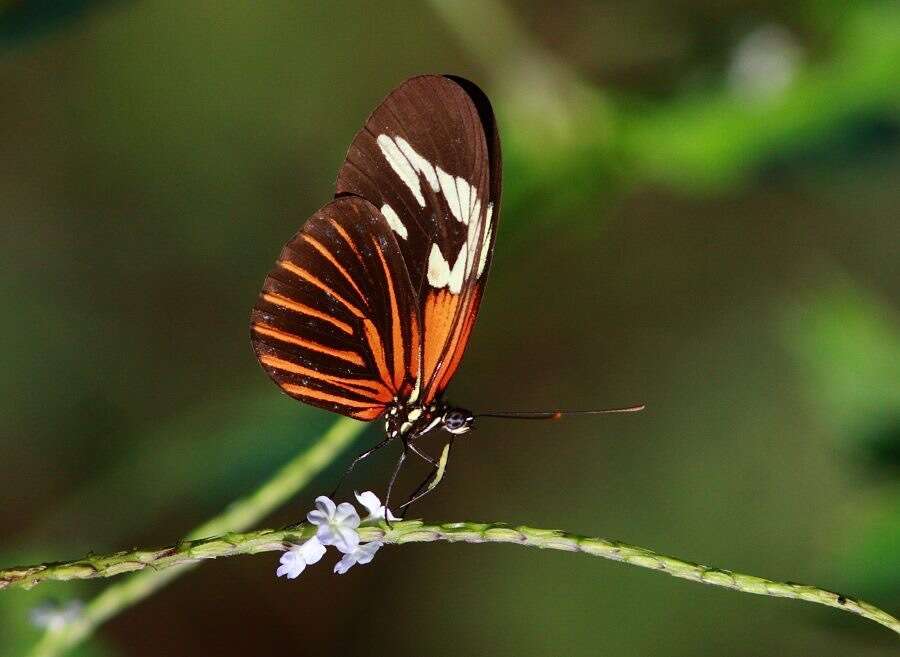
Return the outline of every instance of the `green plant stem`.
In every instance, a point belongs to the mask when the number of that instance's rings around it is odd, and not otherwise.
[[[900,635],[900,621],[886,612],[864,601],[809,585],[777,581],[689,562],[644,548],[606,539],[587,537],[560,531],[493,523],[462,522],[442,524],[426,524],[418,520],[394,522],[390,528],[383,524],[361,527],[359,531],[362,542],[378,540],[388,544],[402,544],[440,541],[474,543],[505,543],[588,554],[662,572],[672,576],[752,594],[798,599],[828,606],[856,614],[876,622]],[[10,586],[30,588],[44,581],[108,577],[131,571],[150,568],[164,572],[180,572],[190,565],[214,558],[273,551],[282,551],[312,536],[316,528],[301,524],[278,530],[262,530],[245,533],[227,533],[214,537],[183,541],[173,546],[156,550],[133,550],[102,556],[91,555],[78,561],[46,564],[0,571],[0,579]],[[125,587],[104,603],[114,609],[122,600],[130,603],[141,589]]]
[[[331,463],[365,428],[367,424],[342,417],[309,448],[290,461],[269,480],[251,494],[234,502],[221,514],[207,521],[188,534],[189,540],[178,545],[213,543],[217,540],[204,538],[244,530],[259,521],[293,496],[317,474]],[[149,596],[200,562],[200,558],[168,562],[151,560],[136,568],[126,565],[129,561],[118,559],[114,556],[108,558],[104,577],[149,568],[105,589],[85,606],[83,613],[77,620],[56,631],[48,631],[30,652],[30,657],[52,657],[61,654],[88,638],[98,626],[129,607]],[[45,577],[40,579],[67,579],[84,578],[86,571],[72,564],[67,568],[58,564],[45,569],[60,574],[68,572],[70,576]],[[11,578],[6,575],[18,571],[10,568],[0,574],[0,589],[16,584],[23,585],[26,580]]]

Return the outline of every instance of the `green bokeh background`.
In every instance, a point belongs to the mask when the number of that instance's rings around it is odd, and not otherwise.
[[[247,317],[256,293],[282,243],[327,199],[350,138],[381,97],[410,74],[448,71],[476,80],[493,99],[505,147],[504,203],[491,280],[471,346],[450,390],[450,400],[476,409],[589,407],[647,402],[645,414],[535,424],[486,421],[459,445],[443,486],[415,512],[433,520],[500,520],[612,537],[691,559],[777,579],[808,581],[900,611],[900,97],[900,10],[895,2],[614,1],[492,2],[32,2],[0,1],[0,447],[0,558],[8,565],[170,542],[258,485],[334,420],[281,395],[260,370],[248,346]],[[373,564],[336,578],[323,563],[293,582],[274,579],[274,554],[212,562],[112,621],[75,654],[101,657],[288,654],[501,655],[831,655],[873,657],[897,653],[897,638],[872,623],[800,604],[715,590],[584,557],[501,546],[426,545],[382,550]],[[26,617],[43,598],[89,597],[104,584],[90,582],[0,593],[0,655],[22,655],[39,636]],[[792,68],[785,87],[756,93],[730,73],[749,39],[774,27],[790,40],[759,50]],[[350,452],[265,525],[297,521],[317,494],[329,490]],[[355,475],[354,487],[382,491],[395,453],[380,455]],[[355,450],[379,438],[373,426]]]

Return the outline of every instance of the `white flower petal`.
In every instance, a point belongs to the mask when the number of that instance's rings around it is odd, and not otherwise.
[[[378,541],[374,541],[369,543],[362,545],[357,548],[357,553],[360,553],[356,561],[360,564],[366,564],[372,561],[377,551],[383,546],[383,542]]]
[[[359,535],[353,528],[343,527],[335,527],[335,534],[333,544],[340,551],[346,554],[354,551],[359,544]]]
[[[315,501],[315,509],[311,511],[307,514],[307,519],[311,524],[320,525],[329,521],[335,516],[336,507],[333,501],[326,496],[318,496]]]
[[[325,515],[329,517],[333,516],[335,511],[335,504],[328,496],[318,496],[315,501],[316,509]]]
[[[302,544],[293,546],[282,555],[280,559],[280,565],[275,572],[277,577],[285,576],[289,579],[293,579],[300,575],[308,565],[314,564],[320,560],[324,554],[326,550],[325,546],[315,537],[309,539]]]
[[[381,520],[385,519],[386,511],[385,506],[381,504],[380,499],[371,491],[366,491],[362,493],[354,493],[359,503],[366,508],[368,515],[364,521],[367,522]],[[401,520],[388,510],[387,511],[388,519],[392,521]]]
[[[335,533],[333,527],[329,524],[325,523],[318,526],[315,538],[316,537],[323,545],[334,545]]]
[[[276,571],[276,576],[279,577],[284,576],[289,579],[295,579],[305,568],[305,564],[300,564],[298,567],[293,564],[281,564]]]
[[[352,554],[346,554],[335,564],[333,572],[337,574],[345,574],[356,562],[356,560]]]
[[[317,528],[315,537],[324,545],[328,546],[333,544],[335,532],[333,526],[329,522],[321,525]]]
[[[369,519],[377,517],[383,508],[379,498],[371,491],[366,491],[362,493],[354,492],[355,496],[358,502],[365,508],[368,513]]]
[[[321,496],[316,499],[316,509],[308,513],[307,517],[310,523],[317,526],[316,538],[322,546],[334,545],[342,552],[351,552],[359,545],[359,536],[356,530],[360,523],[359,515],[353,505],[345,502],[335,506],[334,502],[327,497]]]
[[[357,532],[354,528],[336,524],[328,524],[319,526],[316,537],[323,545],[332,545],[342,552],[346,553],[352,551],[359,543],[359,536]]]
[[[276,572],[277,577],[285,576],[289,579],[293,579],[300,575],[307,565],[299,553],[296,548],[292,548],[283,554],[280,560],[280,565]]]
[[[297,550],[299,554],[307,565],[311,565],[318,562],[326,552],[326,546],[314,536],[301,545]]]
[[[354,550],[344,555],[334,568],[335,574],[345,574],[350,568],[356,564],[366,564],[372,561],[376,552],[382,547],[383,543],[379,541],[374,541],[369,543],[357,546]]]
[[[355,508],[349,503],[345,502],[338,505],[338,506],[333,516],[333,522],[349,527],[354,528],[358,527],[360,523],[360,518]]]

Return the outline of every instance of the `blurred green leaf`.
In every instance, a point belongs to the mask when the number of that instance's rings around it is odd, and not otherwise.
[[[892,306],[877,297],[849,284],[833,285],[829,290],[790,310],[786,343],[798,357],[809,396],[826,424],[834,426],[847,453],[882,468],[889,481],[879,486],[862,488],[840,508],[844,529],[833,546],[831,568],[860,592],[875,597],[896,597],[900,587],[900,481],[897,456],[900,452],[900,331]]]
[[[796,79],[780,96],[758,102],[751,102],[726,90],[688,94],[671,102],[652,106],[623,102],[622,147],[633,163],[638,175],[695,191],[719,189],[740,184],[774,153],[797,150],[826,138],[832,131],[862,115],[883,112],[895,116],[900,96],[900,8],[897,3],[858,3],[848,6],[835,30],[831,51],[824,62],[811,64],[798,70]]]
[[[900,545],[900,480],[881,486],[857,499],[852,500],[845,512],[849,517],[846,524],[847,530],[834,550],[834,559],[829,565],[832,571],[849,581],[860,594],[872,596],[884,600],[900,601],[900,561],[898,549]]]
[[[850,285],[838,285],[814,298],[791,309],[789,315],[787,337],[789,346],[802,363],[810,397],[850,448],[871,453],[891,448],[885,442],[900,441],[900,386],[897,381],[900,370],[900,328],[889,303]],[[893,450],[900,449],[895,443]]]

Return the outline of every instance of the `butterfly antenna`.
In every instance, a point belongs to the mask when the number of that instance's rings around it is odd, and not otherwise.
[[[516,419],[543,420],[554,420],[569,416],[588,415],[613,414],[632,413],[639,412],[645,409],[645,405],[641,404],[633,406],[622,408],[570,411],[559,410],[553,411],[493,411],[475,414],[475,417],[482,417]]]

